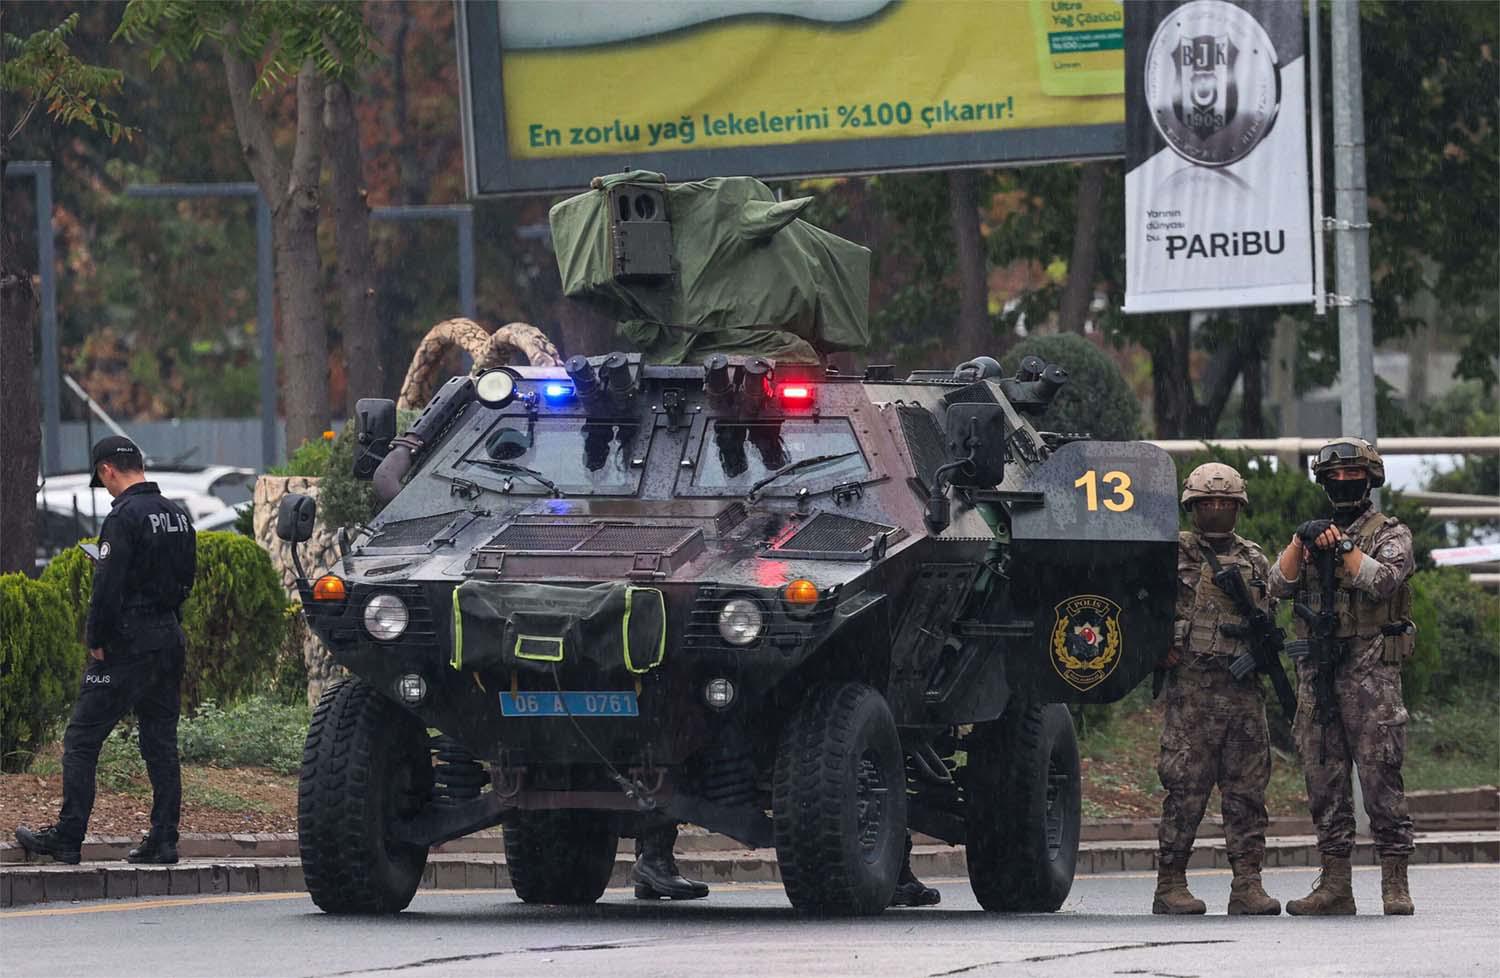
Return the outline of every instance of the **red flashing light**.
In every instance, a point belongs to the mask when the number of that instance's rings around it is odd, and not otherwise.
[[[780,389],[780,396],[783,401],[801,403],[810,401],[813,396],[813,390],[810,386],[802,385],[783,385]]]

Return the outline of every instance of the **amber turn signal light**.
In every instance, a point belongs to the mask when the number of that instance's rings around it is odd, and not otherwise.
[[[341,578],[333,575],[325,575],[317,580],[314,584],[312,590],[313,599],[319,601],[342,601],[346,599],[347,595],[345,583]]]
[[[798,610],[810,610],[817,602],[819,598],[819,590],[814,583],[806,579],[799,579],[791,582],[783,588],[783,597],[787,603]]]

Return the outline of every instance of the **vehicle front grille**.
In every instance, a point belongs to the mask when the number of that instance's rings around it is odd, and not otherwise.
[[[365,546],[376,548],[392,548],[424,545],[435,535],[465,511],[459,510],[412,519],[396,521],[375,528],[375,534]]]
[[[806,554],[843,555],[857,560],[869,550],[875,538],[894,531],[895,527],[828,512],[820,512],[795,533],[776,547],[776,551],[793,551]]]
[[[994,392],[988,383],[981,381],[946,392],[943,398],[944,402],[949,405],[961,403],[985,403],[990,404],[997,403]]]
[[[779,595],[760,592],[753,593],[731,587],[706,585],[699,588],[684,634],[684,647],[689,649],[739,651],[765,646],[794,646],[825,631],[838,601],[832,595],[821,598],[811,613],[803,617],[793,617],[785,614],[780,605]],[[759,641],[747,647],[733,646],[724,641],[718,627],[719,614],[725,602],[732,596],[750,597],[758,601],[765,616],[765,628]]]
[[[625,524],[545,524],[517,523],[506,527],[487,545],[491,548],[519,552],[565,552],[583,554],[606,554],[673,553],[699,531],[696,527],[672,526],[644,526]]]
[[[416,647],[429,648],[437,641],[439,632],[437,622],[423,586],[419,584],[401,584],[375,585],[357,584],[352,587],[348,603],[351,614],[346,616],[342,627],[335,634],[335,639],[373,641],[362,625],[364,604],[376,593],[393,593],[405,603],[410,617],[408,626],[399,639],[391,642],[377,642],[380,646],[388,648]]]

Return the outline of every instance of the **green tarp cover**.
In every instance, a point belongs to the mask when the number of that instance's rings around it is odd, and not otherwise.
[[[521,582],[470,581],[455,588],[453,601],[454,639],[452,665],[454,669],[487,671],[513,669],[551,673],[553,668],[590,662],[606,669],[641,674],[659,665],[665,652],[666,608],[661,590],[618,583],[571,587]]]
[[[682,184],[665,184],[664,176],[646,171],[633,171],[595,180],[596,189],[555,204],[549,217],[564,292],[619,322],[621,331],[651,363],[699,362],[713,352],[760,355],[784,361],[817,362],[830,351],[862,349],[868,344],[869,250],[798,218],[812,197],[778,202],[768,186],[751,177],[723,177]],[[660,283],[618,282],[613,277],[607,189],[621,182],[664,186],[671,229],[674,274]]]

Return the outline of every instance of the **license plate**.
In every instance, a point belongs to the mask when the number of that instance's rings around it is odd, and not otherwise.
[[[639,716],[637,694],[632,691],[564,691],[560,692],[502,692],[499,696],[503,717],[634,717]]]

